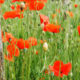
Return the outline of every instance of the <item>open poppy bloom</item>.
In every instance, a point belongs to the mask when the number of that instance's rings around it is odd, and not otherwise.
[[[4,0],[0,0],[0,4],[3,4],[4,2]]]
[[[11,44],[7,46],[7,50],[10,56],[14,56],[18,57],[19,55],[19,49],[13,44]]]
[[[12,0],[12,3],[17,2],[25,2],[27,0]]]
[[[30,45],[28,40],[25,40],[25,48],[30,48]]]
[[[48,0],[12,0],[12,2],[17,2],[15,1],[22,2],[20,1],[25,2],[25,6],[26,4],[28,8],[29,7],[30,10],[39,10],[43,9],[44,6],[47,1]]]
[[[47,0],[12,0],[13,4],[15,2],[24,2],[28,3],[38,1],[42,2],[47,3]]]
[[[80,26],[77,27],[77,29],[80,36]]]
[[[46,31],[55,33],[59,33],[60,31],[61,26],[59,25],[52,24],[48,24],[44,26],[43,30]]]
[[[54,72],[54,75],[57,76],[63,77],[63,75],[68,75],[72,67],[71,63],[70,62],[66,64],[62,64],[64,63],[61,61],[57,61],[53,63],[55,64],[52,66],[49,65],[49,68],[51,72]]]
[[[30,2],[28,6],[30,10],[38,10],[38,11],[42,9],[43,9],[44,5],[44,2],[40,2],[34,1],[36,2]]]
[[[12,42],[10,41],[14,38],[11,33],[9,33],[5,32],[5,37],[8,42]]]
[[[41,24],[42,24],[46,25],[50,23],[49,21],[49,17],[42,14],[40,14],[40,20]]]
[[[19,55],[19,49],[13,44],[11,44],[7,46],[8,55],[4,55],[4,57],[5,59],[13,62],[13,56],[18,57]]]
[[[8,55],[4,55],[4,58],[9,61],[12,62],[14,61],[12,56]]]
[[[37,44],[37,39],[33,37],[31,37],[28,39],[30,46],[36,46]]]
[[[17,42],[17,47],[21,49],[24,49],[25,47],[25,40],[21,39],[18,39]]]
[[[9,11],[4,13],[3,17],[5,20],[9,18],[13,19],[14,18],[18,17],[19,18],[23,18],[23,14],[21,13],[19,12],[21,11],[15,10],[13,11]]]

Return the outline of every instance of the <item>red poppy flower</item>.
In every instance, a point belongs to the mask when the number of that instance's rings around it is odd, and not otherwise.
[[[50,23],[49,20],[50,19],[46,16],[42,14],[40,14],[40,20],[41,24],[42,24],[46,25]]]
[[[20,12],[24,12],[25,8],[26,10],[25,6],[21,5],[18,5],[17,3],[16,7],[16,11]]]
[[[15,10],[13,11],[5,12],[3,16],[3,17],[5,20],[9,18],[13,19],[14,18],[18,17],[19,18],[23,18],[23,14],[21,13],[20,12],[20,11]]]
[[[26,2],[25,7],[26,10],[26,7],[29,7],[30,10],[39,10],[43,9],[44,6],[47,1],[48,0],[12,0],[12,2],[21,1]]]
[[[32,46],[36,46],[37,44],[37,39],[33,37],[30,37],[28,40],[30,45]]]
[[[12,0],[12,3],[17,2],[24,2],[26,0]]]
[[[30,2],[29,5],[28,5],[30,10],[39,10],[43,9],[44,5],[44,2],[39,2],[35,1],[37,2]]]
[[[28,40],[25,40],[25,48],[30,48],[30,45]]]
[[[38,1],[42,2],[41,1],[46,3],[48,1],[46,0],[12,0],[13,4],[15,2],[24,2],[28,3]]]
[[[9,61],[12,62],[14,61],[12,56],[8,55],[4,55],[4,58]]]
[[[36,51],[36,55],[38,55],[38,51]]]
[[[15,6],[13,5],[11,5],[11,9],[14,10],[15,8]]]
[[[64,75],[68,75],[68,74],[70,71],[72,67],[71,63],[70,62],[66,64],[62,64],[64,63],[61,61],[56,61],[53,66],[50,66],[49,64],[50,71],[55,73],[53,74],[56,76],[64,77],[62,76]]]
[[[7,50],[10,56],[14,56],[18,57],[19,55],[19,49],[13,44],[11,44],[7,46]]]
[[[37,1],[43,1],[41,2],[47,3],[47,0],[39,0]]]
[[[4,2],[4,0],[0,0],[0,4],[3,4]]]
[[[79,6],[76,4],[73,6],[76,8]]]
[[[5,37],[8,42],[9,42],[14,38],[11,33],[9,33],[5,32]]]
[[[60,25],[48,24],[46,25],[45,25],[43,30],[46,31],[55,33],[59,33],[60,31],[61,26]]]
[[[80,26],[77,27],[77,29],[80,36]]]
[[[25,40],[21,39],[20,38],[17,42],[17,44],[18,48],[23,49],[25,48]]]

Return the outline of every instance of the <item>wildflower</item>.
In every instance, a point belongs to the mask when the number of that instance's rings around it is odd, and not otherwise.
[[[5,36],[7,41],[10,42],[12,42],[10,41],[14,38],[11,33],[9,33],[5,32]]]
[[[62,64],[64,63],[61,61],[55,61],[53,66],[48,65],[50,66],[49,67],[51,72],[54,72],[54,75],[57,76],[63,77],[63,75],[66,75],[66,77],[69,73],[72,67],[71,63],[70,62],[66,64]]]
[[[17,2],[22,2],[20,1],[24,2],[26,0],[12,0],[12,3]]]
[[[73,75],[72,71],[70,74],[71,78]]]
[[[19,49],[13,44],[11,44],[7,46],[7,50],[10,56],[14,56],[18,57],[19,55]]]
[[[50,19],[46,16],[42,14],[40,14],[40,20],[41,24],[42,24],[46,25],[50,23],[49,20]]]
[[[15,6],[13,5],[11,5],[11,9],[14,10],[15,8]]]
[[[24,49],[25,47],[25,41],[22,39],[18,39],[17,43],[17,47],[21,49]]]
[[[4,2],[4,0],[0,0],[0,4],[3,4]]]
[[[12,62],[14,61],[12,56],[8,55],[4,55],[4,58],[9,61]]]
[[[42,30],[44,27],[44,23],[42,23],[41,26]]]
[[[38,51],[36,51],[36,55],[38,55]]]
[[[14,18],[18,17],[19,18],[23,18],[23,14],[21,13],[20,15],[20,12],[16,10],[12,11],[9,11],[4,13],[3,17],[5,20],[9,18],[13,19]]]
[[[30,48],[30,45],[28,40],[25,40],[25,48]]]
[[[25,3],[23,1],[21,4],[22,9],[23,8],[25,8]]]
[[[38,10],[38,11],[42,9],[43,9],[44,5],[44,2],[40,2],[36,1],[34,2],[30,2],[28,6],[30,10]]]
[[[43,47],[43,48],[46,52],[48,50],[48,46],[47,42],[44,42]]]
[[[80,36],[80,26],[77,27],[77,29]]]
[[[73,6],[76,8],[79,6],[76,4]]]
[[[37,39],[33,37],[30,37],[28,40],[30,45],[32,46],[36,46],[37,44]]]
[[[30,10],[38,10],[38,11],[42,9],[43,9],[44,6],[47,1],[48,0],[12,0],[12,2],[17,2],[15,1],[22,2],[20,1],[27,3],[25,4],[27,8],[28,6]]]
[[[46,31],[55,33],[59,33],[60,31],[61,26],[60,25],[50,24],[46,24],[48,25],[44,26],[43,30]]]

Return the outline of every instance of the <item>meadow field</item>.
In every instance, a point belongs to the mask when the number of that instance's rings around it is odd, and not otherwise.
[[[0,8],[1,6],[0,15],[0,19],[2,34],[3,49],[4,59],[4,64],[5,80],[80,80],[80,0],[77,0],[71,1],[67,4],[66,4],[60,0],[4,0],[0,0]]]

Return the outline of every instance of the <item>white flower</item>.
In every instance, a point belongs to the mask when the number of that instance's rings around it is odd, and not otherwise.
[[[43,47],[43,48],[46,52],[48,50],[48,46],[47,42],[44,42]]]

